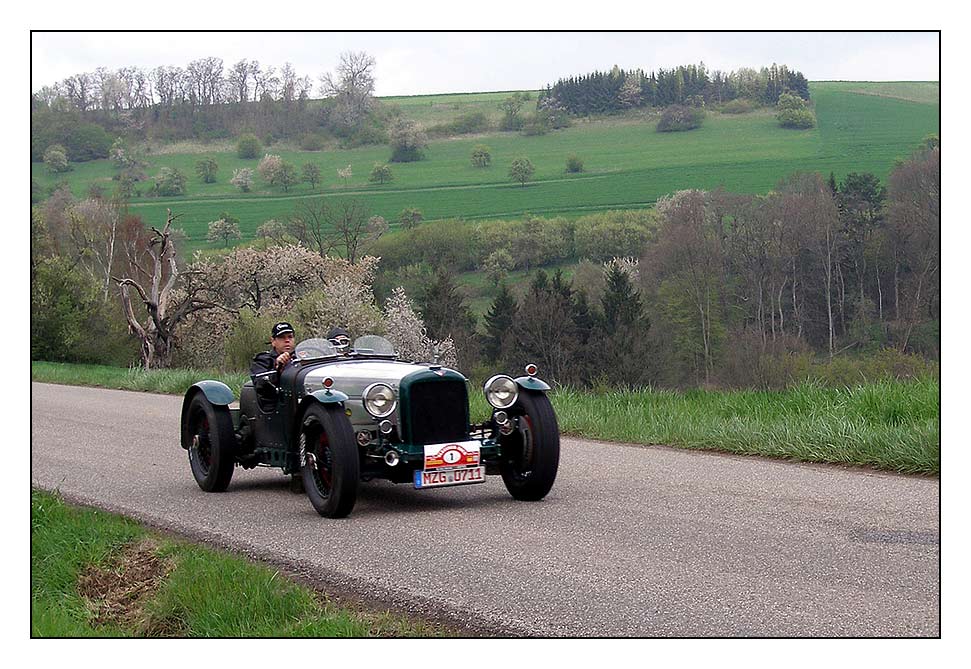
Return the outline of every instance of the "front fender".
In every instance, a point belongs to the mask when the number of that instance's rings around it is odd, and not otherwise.
[[[197,389],[201,390],[205,395],[208,401],[214,405],[230,405],[235,399],[234,392],[225,384],[221,382],[213,380],[204,380],[193,384],[187,392],[185,398],[187,402]]]
[[[307,406],[313,402],[318,402],[322,404],[340,404],[345,402],[350,398],[344,393],[337,390],[320,389],[303,397],[300,401],[297,415],[302,415]]]
[[[515,379],[516,384],[521,388],[526,389],[545,392],[550,390],[552,388],[543,381],[537,378],[528,376],[523,376]]]
[[[235,397],[232,391],[226,384],[213,380],[203,380],[192,385],[185,394],[182,406],[180,423],[182,436],[182,448],[189,449],[185,429],[188,407],[193,397],[201,392],[212,405],[228,407],[234,401]]]

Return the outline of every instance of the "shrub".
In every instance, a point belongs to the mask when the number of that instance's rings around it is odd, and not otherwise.
[[[536,113],[529,116],[525,121],[523,125],[523,133],[527,136],[538,136],[545,135],[548,130],[547,117],[540,113]]]
[[[218,170],[218,165],[214,158],[209,157],[199,161],[196,164],[196,172],[204,183],[215,183]]]
[[[812,111],[807,108],[801,109],[783,109],[778,112],[776,117],[781,127],[787,128],[802,129],[813,128],[816,124],[816,120]]]
[[[471,161],[474,167],[488,167],[491,163],[491,153],[489,147],[481,144],[475,146],[471,155]]]
[[[427,145],[427,136],[421,125],[412,120],[399,119],[392,124],[389,133],[392,150],[391,162],[412,162],[424,159],[424,151]]]
[[[262,148],[260,141],[254,134],[245,134],[241,135],[237,143],[237,154],[240,159],[255,159],[260,155]]]
[[[795,110],[807,108],[807,102],[798,96],[789,92],[784,92],[779,96],[776,107],[780,110]]]
[[[315,133],[306,133],[300,137],[299,146],[302,150],[309,151],[321,151],[324,147],[324,141],[322,137]]]
[[[39,263],[32,278],[31,292],[30,345],[31,359],[126,366],[138,357],[137,346],[133,338],[127,335],[127,323],[117,300],[110,300],[107,304],[102,301],[101,287],[90,274],[76,266],[67,258],[53,257]]]
[[[566,165],[566,173],[581,173],[584,167],[583,162],[576,154],[572,154],[567,158]]]
[[[375,163],[369,177],[369,182],[383,184],[393,180],[393,176],[392,171],[389,165],[385,163]]]
[[[272,326],[278,319],[275,315],[269,314],[260,316],[255,314],[248,308],[240,312],[239,317],[232,325],[226,335],[224,342],[224,361],[226,370],[248,370],[254,355],[259,352],[269,349],[269,333]]]
[[[518,115],[516,116],[504,116],[500,122],[499,128],[503,131],[517,131],[522,129],[525,123],[524,119]]]
[[[697,128],[701,126],[705,115],[703,109],[682,106],[678,105],[671,105],[664,110],[658,123],[657,128],[657,132],[670,132],[685,131]]]
[[[444,127],[453,134],[468,134],[484,132],[490,129],[490,123],[485,113],[481,112],[469,112],[461,115]]]
[[[43,153],[43,162],[50,172],[55,173],[62,173],[70,170],[71,168],[68,162],[66,151],[63,146],[57,145],[52,145]]]
[[[71,360],[76,348],[86,337],[86,326],[90,313],[97,308],[100,302],[97,285],[89,275],[72,264],[67,258],[53,257],[42,262],[37,266],[31,290],[31,325],[30,350],[32,359],[56,361]]]
[[[156,196],[175,196],[184,195],[186,190],[187,178],[178,169],[167,167],[162,167],[155,179],[154,185],[149,192],[149,195]]]
[[[384,129],[371,125],[367,124],[353,130],[353,132],[342,137],[340,142],[341,148],[346,149],[354,148],[362,146],[373,145],[388,143],[389,139],[388,134]]]
[[[737,98],[724,104],[721,108],[721,113],[732,114],[738,114],[747,113],[753,110],[754,106],[752,102],[745,98]]]

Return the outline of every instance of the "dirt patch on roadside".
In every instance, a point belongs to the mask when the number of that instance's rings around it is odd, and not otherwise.
[[[136,543],[126,545],[121,552],[105,567],[89,566],[80,574],[77,590],[93,614],[92,624],[97,626],[110,624],[133,630],[140,635],[155,636],[170,636],[179,634],[179,625],[150,621],[145,611],[145,606],[174,567],[174,562],[159,557],[158,552],[159,545],[155,539],[145,538]]]

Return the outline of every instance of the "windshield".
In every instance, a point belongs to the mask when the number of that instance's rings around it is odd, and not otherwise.
[[[390,342],[384,338],[376,335],[364,335],[355,340],[352,349],[358,354],[384,356],[395,356],[395,351],[394,347]]]
[[[320,338],[313,338],[302,341],[295,347],[295,355],[298,360],[311,360],[338,356],[338,351],[331,342],[326,339]]]

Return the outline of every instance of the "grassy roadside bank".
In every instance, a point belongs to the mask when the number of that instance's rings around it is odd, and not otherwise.
[[[852,388],[825,388],[808,384],[782,391],[721,391],[699,390],[680,392],[659,390],[598,393],[568,388],[559,388],[551,394],[562,433],[596,439],[633,443],[656,444],[829,463],[867,466],[903,473],[936,474],[940,472],[940,383],[932,378],[907,381],[880,381]],[[190,384],[202,378],[219,378],[237,392],[247,376],[192,370],[141,370],[32,361],[32,381],[91,386],[181,395]],[[472,420],[484,420],[489,411],[481,392],[470,392]]]
[[[270,569],[221,552],[155,535],[131,520],[94,510],[69,507],[54,494],[34,490],[31,497],[31,637],[268,637],[336,637],[443,636],[446,630],[387,614],[372,614],[338,608],[308,588],[294,584]]]

